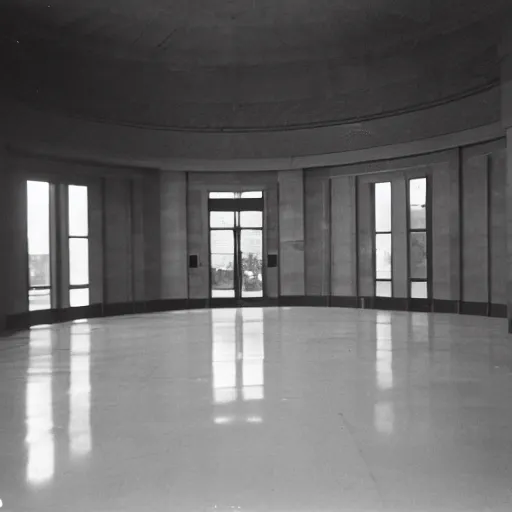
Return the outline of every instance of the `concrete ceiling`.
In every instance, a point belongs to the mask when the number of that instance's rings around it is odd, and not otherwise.
[[[334,125],[423,108],[469,95],[497,84],[500,78],[500,43],[504,29],[510,29],[512,0],[85,0],[0,0],[0,63],[4,72],[0,85],[1,93],[43,109],[88,120],[172,130],[262,130]]]
[[[255,64],[272,61],[335,58],[367,58],[395,52],[406,45],[414,45],[481,22],[495,23],[502,18],[510,0],[286,0],[22,0],[1,0],[0,5],[0,32],[4,41],[16,44],[56,44],[73,50],[85,50],[124,58],[164,61],[172,66]]]

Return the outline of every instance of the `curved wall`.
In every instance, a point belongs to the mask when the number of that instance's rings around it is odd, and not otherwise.
[[[10,328],[23,328],[30,324],[67,320],[82,316],[110,315],[213,306],[209,298],[208,239],[208,190],[264,190],[266,205],[266,253],[279,255],[278,268],[264,268],[268,299],[262,305],[312,305],[431,311],[488,315],[505,317],[507,298],[506,191],[507,172],[506,141],[502,138],[490,142],[407,157],[304,170],[253,172],[175,172],[147,170],[128,173],[124,170],[8,154],[1,155],[0,191],[5,215],[0,218],[0,228],[3,238],[0,254],[3,285],[0,289],[0,319]],[[26,179],[43,179],[58,183],[81,183],[90,186],[90,285],[92,306],[84,309],[67,308],[46,312],[28,312],[27,296]],[[407,179],[425,176],[430,182],[432,297],[425,301],[408,299],[406,203]],[[393,191],[393,297],[388,300],[374,297],[373,281],[371,184],[377,181],[391,181]],[[188,268],[188,255],[197,255],[199,264],[198,268]],[[64,274],[61,285],[67,290]]]

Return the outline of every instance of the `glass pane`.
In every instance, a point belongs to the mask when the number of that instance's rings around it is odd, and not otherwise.
[[[210,192],[209,194],[209,198],[212,199],[232,199],[236,196],[234,192]]]
[[[71,289],[69,298],[71,307],[75,307],[88,306],[90,302],[89,297],[89,288],[83,289]]]
[[[234,212],[221,212],[212,211],[210,214],[210,228],[234,228]]]
[[[246,192],[242,192],[241,197],[242,198],[262,198],[263,196],[263,192],[261,191],[250,191]]]
[[[375,228],[376,232],[390,232],[392,223],[391,216],[391,185],[390,181],[385,183],[375,183]]]
[[[234,297],[234,254],[211,254],[211,273],[212,293],[212,297]]]
[[[417,298],[424,299],[428,298],[428,295],[427,282],[411,282],[411,298]]]
[[[89,282],[89,264],[88,243],[88,239],[76,238],[71,238],[69,241],[69,252],[70,274],[70,285],[87,285]]]
[[[86,186],[68,186],[69,220],[69,236],[88,236],[88,192]]]
[[[260,211],[241,211],[240,214],[240,226],[243,228],[247,228],[262,227],[263,219],[263,213]]]
[[[376,279],[391,279],[392,273],[392,239],[391,234],[376,234]]]
[[[416,279],[427,279],[427,236],[426,232],[414,232],[410,234],[410,277]]]
[[[210,232],[211,266],[212,297],[235,297],[234,286],[234,232],[229,229],[224,231],[214,231]]]
[[[391,281],[376,281],[376,296],[379,297],[392,297],[392,285]]]
[[[234,232],[231,230],[218,230],[210,232],[210,251],[212,254],[227,255],[233,256],[234,252]]]
[[[27,230],[29,265],[29,283],[31,287],[36,286],[50,286],[51,282],[50,269],[50,216],[49,212],[50,198],[50,188],[49,183],[43,182],[27,181]]]
[[[410,202],[410,229],[426,229],[426,189],[427,183],[425,177],[420,179],[416,179],[410,180],[409,200]]]
[[[262,270],[262,230],[242,230],[240,234],[240,239],[242,262],[242,297],[262,297],[263,293]]]
[[[45,289],[41,290],[29,290],[29,311],[44,310],[51,309],[51,293],[49,289]]]

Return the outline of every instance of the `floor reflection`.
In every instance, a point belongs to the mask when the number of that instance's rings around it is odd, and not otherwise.
[[[70,331],[70,369],[71,375],[70,392],[70,416],[69,429],[70,451],[72,456],[79,457],[87,455],[92,450],[90,419],[90,397],[91,393],[90,378],[90,362],[91,330],[90,325],[83,323],[76,323],[71,326]]]
[[[264,398],[264,333],[263,310],[259,308],[249,309],[242,310],[243,354],[243,378],[242,385],[243,399],[247,401],[254,400],[260,400]]]
[[[233,402],[237,400],[237,386],[236,388],[237,374],[236,327],[236,310],[224,310],[220,309],[212,311],[212,376],[213,396],[215,404],[221,404]]]
[[[248,308],[240,310],[212,310],[212,377],[213,399],[215,405],[219,406],[232,403],[257,401],[264,399],[264,333],[263,310],[259,308]],[[228,424],[240,419],[237,417],[220,415],[215,418],[215,424]],[[242,419],[249,423],[260,423],[264,420],[259,416],[250,415]]]
[[[392,335],[391,314],[388,312],[377,312],[376,335],[376,371],[377,385],[380,390],[388,390],[393,388],[393,344]]]
[[[52,330],[39,328],[30,331],[29,340],[29,361],[27,373],[26,396],[26,434],[27,456],[26,479],[30,485],[41,485],[51,481],[54,475],[55,463],[55,444],[53,432],[53,414],[52,380],[53,374],[52,345]]]
[[[393,371],[393,347],[392,324],[392,312],[382,311],[377,312],[376,324],[376,380],[377,386],[380,391],[387,391],[392,389],[394,384]],[[395,421],[394,404],[389,400],[378,400],[374,407],[374,423],[376,431],[382,434],[389,435],[393,433]]]
[[[374,414],[374,423],[376,431],[382,434],[388,435],[393,434],[395,421],[394,406],[393,402],[382,401],[375,403]]]

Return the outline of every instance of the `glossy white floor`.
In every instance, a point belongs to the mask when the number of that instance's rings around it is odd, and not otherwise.
[[[109,319],[39,328],[0,341],[0,497],[5,511],[85,511],[90,512],[155,511],[309,511],[512,511],[512,337],[506,333],[506,321],[473,317],[330,309],[283,309],[195,311]]]

